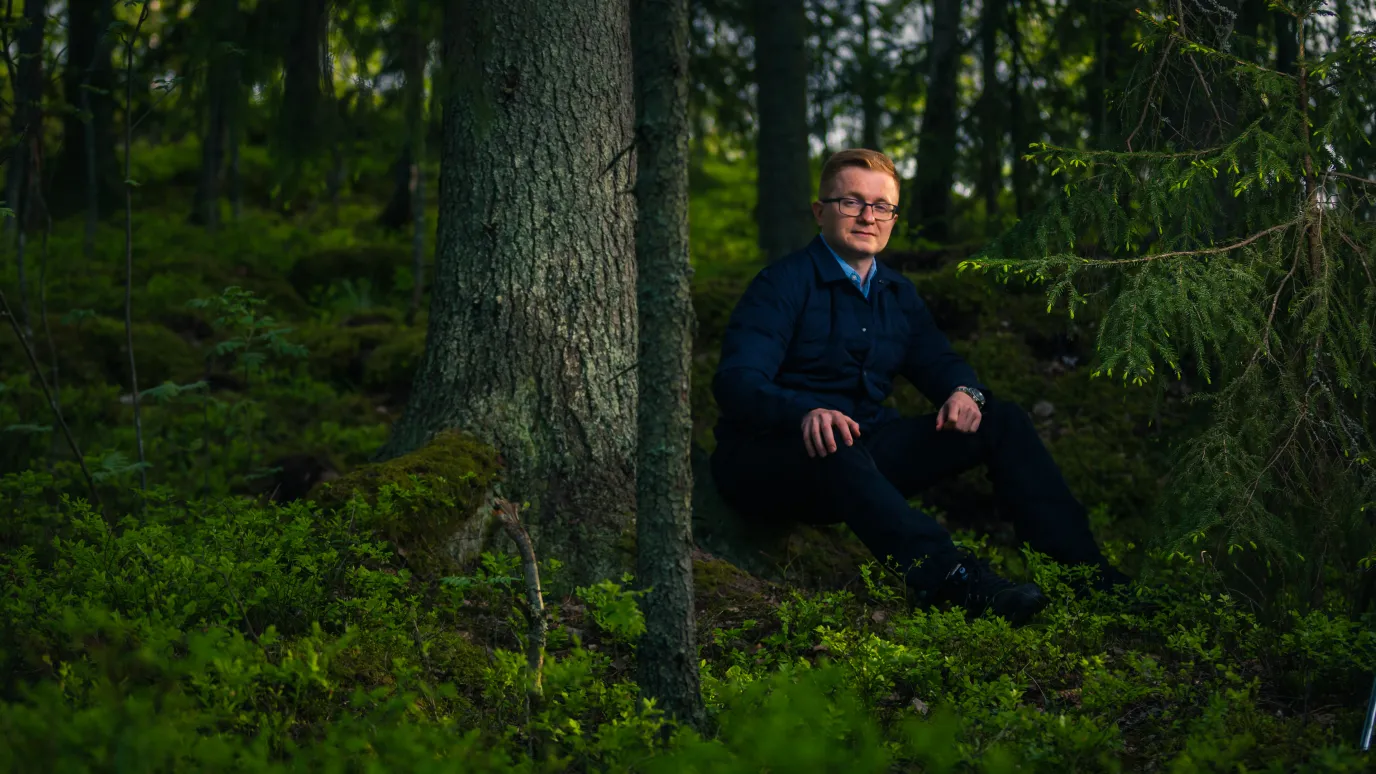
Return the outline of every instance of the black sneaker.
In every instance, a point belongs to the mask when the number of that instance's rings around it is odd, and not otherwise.
[[[964,607],[970,619],[988,613],[1003,617],[1016,627],[1022,625],[1049,604],[1049,599],[1035,583],[1015,583],[998,575],[984,562],[978,559],[971,552],[961,551],[962,559],[948,574],[934,596],[934,602],[948,602]]]

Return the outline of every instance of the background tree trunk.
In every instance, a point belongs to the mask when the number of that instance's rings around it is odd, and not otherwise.
[[[415,171],[414,189],[411,203],[412,227],[412,271],[413,277],[412,294],[406,320],[413,323],[422,306],[426,281],[425,262],[425,246],[426,226],[424,190],[425,174],[425,72],[427,59],[428,39],[425,33],[421,0],[409,0],[410,42],[406,63],[407,93],[406,115],[409,146],[414,157]]]
[[[986,220],[986,234],[993,236],[1001,230],[998,218],[998,198],[1002,188],[1002,136],[1006,109],[998,79],[998,37],[1003,24],[1004,0],[983,0],[980,28],[982,90],[978,109],[980,140],[980,149],[978,186],[985,204]]]
[[[949,217],[957,148],[957,130],[960,114],[957,96],[957,79],[960,61],[959,31],[961,8],[960,0],[933,0],[933,29],[928,55],[929,80],[917,154],[917,167],[910,228],[919,230],[923,237],[938,242],[948,241],[950,234]]]
[[[692,553],[692,502],[690,378],[694,316],[690,283],[688,212],[688,0],[631,0],[637,111],[637,226],[638,304],[640,325],[637,484],[637,582],[649,591],[643,602],[646,630],[637,645],[638,680],[643,697],[652,697],[675,719],[701,728],[706,718],[699,683],[695,634]]]
[[[861,50],[857,62],[860,75],[859,93],[861,100],[862,138],[862,147],[877,151],[882,151],[880,136],[881,109],[880,102],[882,85],[879,81],[873,50],[872,22],[871,18],[872,8],[868,0],[860,0],[858,8],[861,24]]]
[[[111,63],[112,39],[108,29],[113,20],[112,5],[108,0],[69,0],[66,63],[63,75],[64,98],[71,107],[63,118],[62,143],[54,188],[50,197],[57,215],[70,214],[86,208],[92,221],[121,202],[113,117],[115,81]]]
[[[25,6],[22,26],[17,33],[17,58],[14,77],[14,109],[11,135],[15,144],[8,170],[5,201],[14,212],[14,218],[5,220],[5,232],[15,234],[18,289],[19,320],[26,334],[32,333],[26,260],[27,234],[34,224],[47,218],[38,192],[41,181],[39,166],[42,158],[43,136],[43,45],[46,21],[43,3],[31,2]]]
[[[282,163],[278,168],[283,183],[279,198],[284,202],[290,201],[298,186],[299,171],[305,162],[320,153],[320,136],[324,115],[322,56],[329,0],[296,0],[286,6],[289,10],[282,21],[288,28],[287,48],[284,53],[282,104],[278,116],[279,125],[276,133]]]
[[[754,62],[757,84],[757,218],[760,246],[769,261],[805,246],[816,233],[816,225],[811,213],[812,189],[808,147],[806,16],[803,0],[755,0],[755,45]]]
[[[618,0],[574,0],[558,5],[538,0],[476,0],[448,5],[445,24],[446,87],[435,276],[426,344],[407,410],[381,456],[413,450],[437,430],[456,426],[495,446],[506,458],[504,497],[532,502],[532,529],[542,555],[559,557],[577,581],[612,576],[629,564],[629,553],[619,549],[635,507],[636,308],[634,238],[635,204],[631,195],[632,83],[628,7]]]
[[[192,221],[201,224],[212,234],[220,225],[221,176],[226,165],[226,143],[230,140],[229,126],[238,101],[239,76],[238,55],[230,47],[239,43],[239,12],[237,0],[212,0],[197,5],[192,14],[199,14],[197,22],[204,25],[213,41],[208,55],[204,84],[204,128],[202,134],[202,151],[201,170],[193,205]]]
[[[1279,11],[1273,12],[1276,43],[1276,68],[1279,72],[1291,74],[1296,73],[1296,64],[1299,44],[1295,19],[1287,13]]]
[[[378,225],[390,231],[400,231],[413,221],[412,203],[412,190],[414,185],[415,167],[412,155],[411,143],[409,139],[404,143],[394,163],[392,172],[393,182],[392,192],[386,204],[377,217]]]
[[[1022,47],[1020,20],[1020,2],[1012,0],[1005,14],[1009,41],[1011,66],[1008,84],[1009,96],[1009,119],[1011,152],[1011,181],[1017,217],[1024,217],[1032,208],[1030,192],[1031,170],[1023,155],[1027,153],[1032,136],[1023,105],[1023,79],[1024,53]]]

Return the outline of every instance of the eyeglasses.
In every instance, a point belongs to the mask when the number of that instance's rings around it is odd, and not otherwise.
[[[865,207],[872,208],[874,220],[882,222],[892,220],[897,217],[897,206],[884,202],[871,203],[849,197],[839,197],[835,198],[821,199],[821,203],[837,203],[839,211],[843,214],[849,216],[860,216]]]

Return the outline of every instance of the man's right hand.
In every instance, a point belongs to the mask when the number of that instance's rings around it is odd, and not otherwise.
[[[809,457],[823,457],[837,450],[837,440],[838,436],[848,447],[860,436],[860,427],[856,422],[840,411],[822,408],[811,410],[804,418],[802,424],[803,438]]]

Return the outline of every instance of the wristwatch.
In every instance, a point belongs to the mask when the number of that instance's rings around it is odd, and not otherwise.
[[[976,388],[965,386],[959,386],[954,391],[965,393],[973,399],[981,411],[984,407],[985,403],[985,398],[982,392]]]

